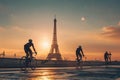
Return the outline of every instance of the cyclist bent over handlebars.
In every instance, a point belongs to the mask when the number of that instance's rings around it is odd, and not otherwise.
[[[84,57],[84,54],[81,46],[79,46],[76,50],[76,54],[77,60],[78,62],[82,60],[82,57]]]
[[[33,55],[31,48],[30,49],[31,45],[34,51],[36,55],[37,54],[36,49],[35,51],[34,44],[32,43],[32,39],[30,39],[27,41],[29,42],[24,45],[24,50],[26,54],[26,59],[28,59],[29,55],[32,60],[32,53]]]

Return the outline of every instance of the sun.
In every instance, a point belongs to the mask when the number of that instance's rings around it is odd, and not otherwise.
[[[85,21],[86,20],[85,17],[81,17],[81,21]]]
[[[43,48],[49,48],[49,42],[45,41],[42,43]]]

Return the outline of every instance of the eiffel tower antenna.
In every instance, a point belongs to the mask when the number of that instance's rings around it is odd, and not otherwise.
[[[62,59],[59,49],[57,41],[57,23],[56,25],[57,21],[56,16],[55,14],[54,23],[53,34],[53,38],[51,48],[49,53],[47,57],[47,60],[51,60],[54,59],[58,60],[62,60]]]

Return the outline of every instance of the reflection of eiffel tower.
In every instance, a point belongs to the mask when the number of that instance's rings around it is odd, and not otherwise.
[[[57,21],[55,17],[54,22],[54,26],[53,35],[53,39],[50,51],[47,57],[47,60],[55,59],[58,60],[62,60],[61,54],[60,54],[57,42],[57,34],[56,23]]]

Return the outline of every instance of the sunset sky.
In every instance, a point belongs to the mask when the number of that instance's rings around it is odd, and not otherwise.
[[[53,35],[53,25],[54,27],[53,21],[56,14],[57,24],[57,35],[58,43],[60,51],[61,54],[64,59],[75,60],[75,52],[76,48],[80,45],[82,45],[82,46],[84,53],[88,60],[103,60],[103,55],[106,50],[111,52],[112,54],[112,60],[120,60],[120,0],[0,0],[0,52],[1,54],[4,50],[6,53],[6,57],[13,57],[14,53],[16,53],[17,57],[21,57],[21,56],[25,55],[23,48],[24,44],[27,43],[28,39],[32,39],[38,53],[37,58],[41,59],[45,59],[49,53]]]

